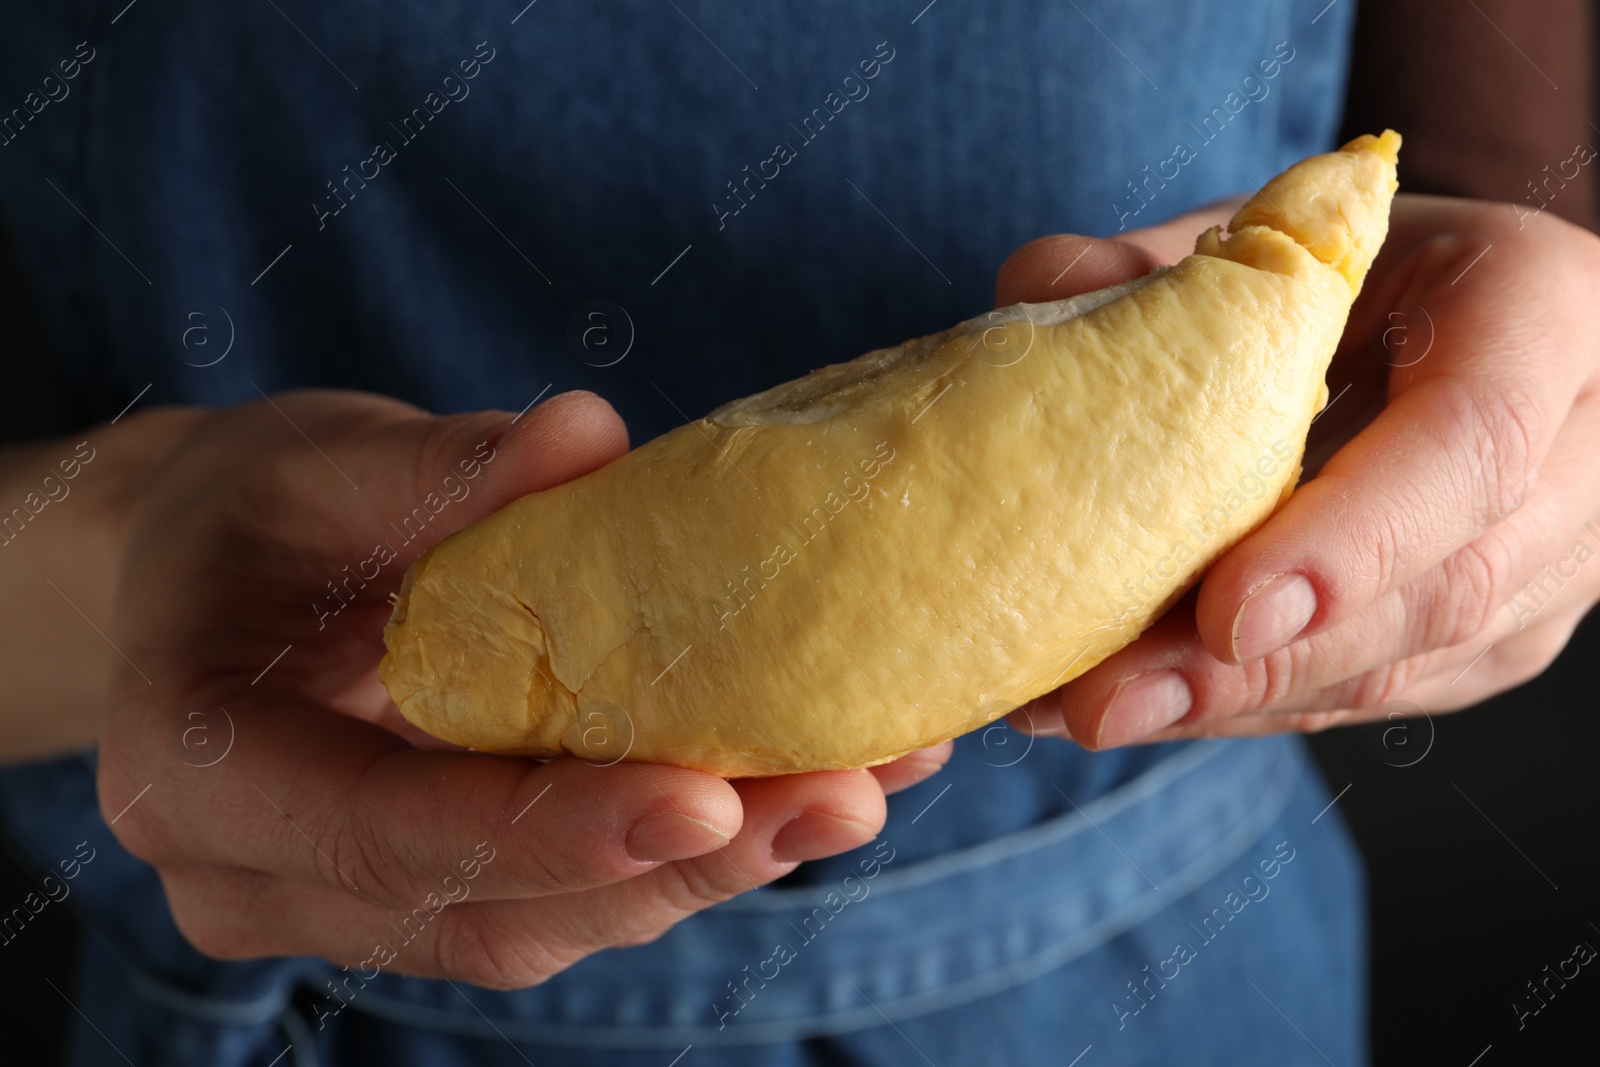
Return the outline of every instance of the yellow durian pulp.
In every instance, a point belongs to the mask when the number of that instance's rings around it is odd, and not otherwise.
[[[1077,676],[1136,638],[1225,550],[1263,522],[1294,488],[1310,422],[1327,398],[1323,378],[1353,300],[1386,233],[1400,137],[1391,131],[1303,161],[1270,182],[1221,229],[1201,234],[1195,254],[1133,282],[1056,303],[1016,305],[733,402],[579,479],[524,498],[443,541],[411,567],[387,630],[381,676],[405,718],[433,735],[486,752],[665,762],[737,777],[873,765],[976,728]]]

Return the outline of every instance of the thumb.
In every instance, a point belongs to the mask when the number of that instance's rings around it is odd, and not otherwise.
[[[482,411],[446,417],[414,415],[380,426],[361,451],[367,472],[352,471],[362,485],[376,485],[380,493],[364,497],[373,531],[391,530],[405,541],[398,553],[403,566],[445,537],[527,495],[550,488],[597,469],[628,451],[628,433],[621,418],[607,401],[588,391],[573,391],[557,395],[515,417],[505,411]],[[397,481],[397,468],[406,472]]]
[[[622,418],[608,402],[592,392],[577,390],[555,396],[511,421],[497,437],[487,442],[490,455],[482,487],[484,515],[522,496],[544,490],[594,471],[626,453],[629,448],[628,432]]]
[[[1000,268],[996,288],[996,305],[1001,306],[1023,301],[1036,302],[1062,299],[1135,279],[1162,265],[1175,263],[1193,251],[1196,237],[1214,225],[1225,225],[1243,202],[1242,196],[1215,202],[1150,227],[1127,231],[1114,240],[1067,234],[1037,238],[1015,251]]]
[[[1148,249],[1119,241],[1068,234],[1037,238],[1013,252],[999,269],[996,285],[996,305],[1001,307],[1020,302],[1036,303],[1063,299],[1104,288],[1140,277],[1162,263]]]

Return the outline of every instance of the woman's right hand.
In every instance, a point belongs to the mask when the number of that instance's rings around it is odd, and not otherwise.
[[[376,675],[390,600],[408,564],[439,539],[517,498],[593,470],[627,450],[627,432],[610,405],[585,392],[559,395],[516,420],[499,411],[440,418],[380,396],[332,391],[292,393],[200,417],[149,479],[130,517],[110,637],[120,651],[100,743],[99,799],[118,839],[159,871],[176,923],[197,949],[216,958],[322,955],[370,978],[375,969],[505,989],[532,985],[603,948],[649,942],[695,911],[780,877],[802,861],[840,853],[873,839],[885,818],[884,794],[928,777],[948,758],[948,744],[881,768],[730,782],[693,770],[628,763],[599,767],[571,758],[545,763],[458,750],[423,736],[401,720]]]

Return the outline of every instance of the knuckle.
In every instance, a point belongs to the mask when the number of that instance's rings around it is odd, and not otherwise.
[[[652,899],[637,907],[608,916],[601,937],[606,947],[634,947],[654,942],[691,915],[723,902],[737,894],[722,887],[693,861],[665,865],[653,873]]]
[[[1585,285],[1590,300],[1600,298],[1600,237],[1586,228],[1567,223],[1562,219],[1562,235],[1572,241],[1575,261],[1580,265],[1580,278]]]
[[[638,947],[652,944],[658,940],[676,924],[670,923],[638,928],[619,937],[614,943],[614,947]]]
[[[296,493],[303,493],[303,473],[298,464],[288,459],[277,449],[263,448],[242,459],[239,464],[241,473],[248,479],[242,483],[250,491],[245,494],[245,501],[256,504],[263,512],[281,506],[282,501],[295,498]]]
[[[658,867],[658,892],[667,905],[683,917],[723,902],[736,894],[722,888],[710,877],[699,863],[688,861]]]
[[[243,921],[232,913],[208,903],[202,887],[184,888],[183,883],[164,875],[163,881],[172,918],[181,935],[201,954],[216,960],[237,961],[268,955],[270,950],[261,942],[253,924]]]
[[[109,822],[115,817],[116,825],[109,827],[114,837],[132,855],[158,868],[164,863],[177,855],[175,843],[162,827],[156,813],[149,809],[140,810],[143,805],[136,804],[133,808],[119,813],[106,807],[107,790],[102,786],[100,793],[102,800],[101,809],[102,817]]]
[[[609,910],[589,931],[589,940],[597,947],[634,947],[654,942],[691,915],[723,902],[737,894],[738,890],[725,888],[699,863],[691,860],[664,865],[651,872],[647,889],[642,897],[633,897],[631,905]]]
[[[1351,711],[1343,709],[1335,709],[1300,713],[1294,717],[1293,728],[1299,731],[1309,733],[1319,733],[1331,728],[1347,724],[1352,718]]]
[[[1253,663],[1244,666],[1242,710],[1246,712],[1261,712],[1315,683],[1312,639],[1297,641]]]
[[[271,529],[274,521],[281,523],[285,501],[298,501],[305,497],[308,476],[320,479],[324,471],[332,475],[321,456],[308,448],[309,458],[301,453],[304,442],[295,428],[286,422],[287,415],[272,408],[263,401],[249,406],[257,424],[251,429],[259,446],[228,461],[232,484],[230,494],[239,510],[242,522]],[[306,414],[291,408],[290,413],[324,450],[336,450],[336,444],[321,428],[311,424]],[[313,462],[323,463],[323,470],[311,475]]]
[[[453,453],[459,449],[460,417],[435,420],[422,436],[413,468],[414,475],[411,488],[411,499],[419,503],[423,501],[430,492],[435,492],[436,473],[442,464],[452,465],[456,457]]]
[[[527,865],[522,877],[525,885],[550,893],[563,893],[580,891],[594,887],[592,879],[569,858],[551,849],[536,846],[527,850],[521,860]]]
[[[435,966],[440,974],[485,988],[501,991],[521,989],[540,984],[564,970],[583,957],[583,952],[555,952],[539,938],[525,933],[508,932],[482,913],[467,912],[447,917],[434,941]]]
[[[1515,388],[1505,387],[1489,390],[1473,388],[1471,392],[1452,380],[1446,390],[1450,400],[1452,419],[1473,445],[1459,473],[1469,491],[1464,497],[1473,508],[1473,519],[1481,530],[1515,512],[1525,502],[1538,474],[1534,456],[1543,437],[1543,420],[1537,404]]]
[[[1414,598],[1408,597],[1408,608],[1413,614],[1414,648],[1431,649],[1452,646],[1467,641],[1488,629],[1501,607],[1511,597],[1515,564],[1511,547],[1491,533],[1464,546],[1445,560],[1437,572],[1422,578]]]
[[[211,959],[223,961],[239,961],[251,958],[252,954],[244,944],[244,939],[224,924],[202,919],[191,910],[174,908],[172,912],[175,925],[188,943],[201,954]]]
[[[308,828],[307,832],[315,846],[317,871],[327,885],[340,891],[354,893],[367,900],[386,905],[403,905],[407,902],[405,879],[399,875],[400,865],[393,852],[378,839],[367,821],[355,818],[328,821],[320,830]]]
[[[1418,532],[1416,525],[1416,506],[1383,490],[1370,527],[1372,539],[1370,571],[1371,587],[1375,593],[1393,588],[1403,568],[1402,560],[1406,550],[1405,546],[1415,543]]]
[[[1587,230],[1558,216],[1552,212],[1542,211],[1518,218],[1514,228],[1509,219],[1502,219],[1497,211],[1494,218],[1501,223],[1504,239],[1508,240],[1519,234],[1541,243],[1563,246],[1570,244],[1580,255],[1583,246],[1588,245],[1600,252],[1600,242]],[[1600,257],[1593,257],[1590,262],[1600,263]]]
[[[461,462],[470,458],[477,442],[487,438],[490,429],[482,414],[465,414],[441,418],[432,418],[420,441],[415,463],[412,468],[411,500],[420,508],[431,497],[440,498],[441,471],[453,475]]]
[[[1539,474],[1534,456],[1540,452],[1545,430],[1543,417],[1538,405],[1531,398],[1514,394],[1500,394],[1490,416],[1498,437],[1507,447],[1501,452],[1501,462],[1490,466],[1490,473],[1497,475],[1495,487],[1497,493],[1489,498],[1494,508],[1492,519],[1498,520],[1510,515],[1523,506],[1534,487]]]
[[[1553,231],[1563,225],[1553,213],[1542,209],[1525,213],[1493,211],[1475,220],[1473,229],[1480,240],[1455,239],[1452,243],[1453,261],[1460,264],[1458,272],[1485,243],[1504,248],[1514,241],[1545,242],[1554,236]],[[1457,277],[1454,272],[1447,277]]]
[[[157,868],[185,857],[193,851],[187,836],[180,833],[166,819],[160,797],[139,796],[149,785],[109,768],[109,752],[108,761],[100,766],[96,788],[101,814],[116,840],[133,855]]]
[[[1426,670],[1429,657],[1420,655],[1380,665],[1355,678],[1344,704],[1347,709],[1368,710],[1379,708],[1402,696]]]
[[[1549,632],[1511,643],[1509,648],[1495,650],[1499,671],[1498,686],[1500,690],[1514,688],[1534,679],[1548,669],[1564,649],[1570,632],[1557,633]]]

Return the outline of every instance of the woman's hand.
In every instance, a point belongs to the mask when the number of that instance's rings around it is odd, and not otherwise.
[[[934,773],[949,754],[944,746],[878,769],[731,782],[697,771],[628,763],[598,767],[573,758],[546,763],[466,752],[426,738],[401,720],[376,675],[390,599],[409,563],[440,538],[518,497],[591,471],[627,450],[626,430],[612,408],[588,393],[558,395],[516,422],[499,411],[437,419],[396,401],[357,393],[294,393],[199,418],[149,478],[130,521],[110,637],[120,651],[100,748],[98,798],[120,841],[157,868],[178,926],[199,950],[223,958],[300,954],[325,956],[370,978],[376,970],[455,979],[503,989],[535,984],[599,949],[650,941],[693,912],[786,874],[801,861],[838,853],[873,839],[884,819],[884,794]]]
[[[1064,733],[1093,749],[1149,740],[1307,730],[1401,714],[1436,713],[1470,706],[1536,676],[1554,659],[1600,591],[1600,419],[1600,241],[1574,226],[1499,204],[1401,194],[1395,201],[1389,238],[1354,308],[1328,378],[1331,401],[1312,429],[1305,480],[1283,508],[1213,565],[1198,588],[1131,645],[1061,689],[1014,713],[1013,725],[1039,733]],[[1194,235],[1231,214],[1219,207],[1108,242],[1066,236],[1035,241],[1014,254],[1000,273],[998,302],[1055,299],[1127,279],[1188,252]]]

